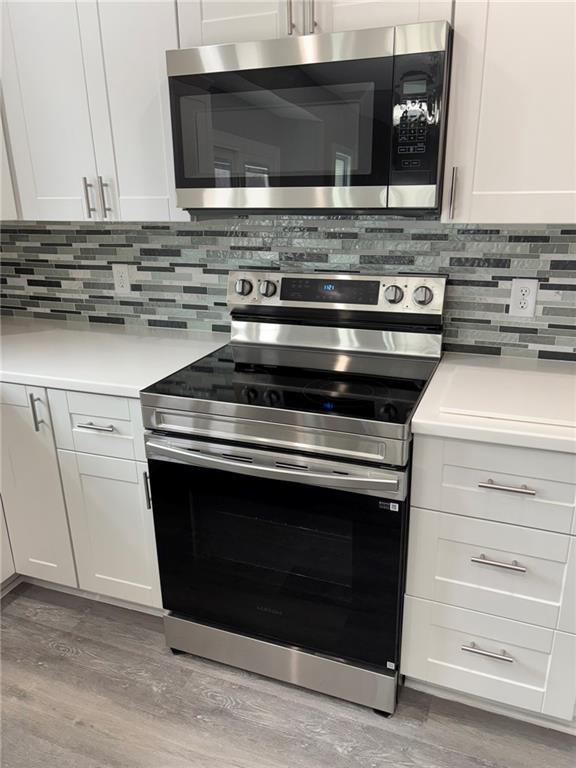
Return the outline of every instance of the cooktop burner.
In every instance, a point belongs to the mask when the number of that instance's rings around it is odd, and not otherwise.
[[[398,424],[407,424],[434,367],[429,364],[421,369],[421,378],[403,377],[399,362],[382,357],[378,361],[378,373],[374,375],[296,367],[293,363],[294,353],[276,354],[274,365],[261,363],[256,352],[252,356],[231,343],[222,348],[145,389],[144,393],[218,402],[349,417]]]

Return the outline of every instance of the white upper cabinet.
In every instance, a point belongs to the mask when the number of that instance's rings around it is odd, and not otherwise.
[[[3,383],[0,387],[0,416],[2,424],[1,467],[0,488],[16,569],[18,573],[69,586],[77,586],[72,550],[46,391],[42,388]]]
[[[315,30],[321,32],[334,32],[366,28],[393,26],[428,21],[436,21],[440,20],[451,21],[453,0],[392,0],[388,2],[381,0],[317,0],[314,4]]]
[[[75,3],[9,2],[3,8],[2,78],[10,144],[15,166],[23,217],[27,219],[66,220],[82,220],[95,214],[86,207],[95,208],[95,186],[84,188],[83,177],[87,177],[92,185],[97,174],[92,139],[89,109],[83,68],[82,45]]]
[[[572,2],[507,2],[492,0],[478,0],[474,2],[456,2],[455,29],[447,152],[446,178],[450,178],[452,166],[458,169],[453,215],[456,220],[478,222],[570,222],[576,220],[576,90],[574,72],[574,54],[576,43],[576,5]],[[444,201],[447,216],[450,189],[446,189]]]
[[[178,47],[176,8],[172,0],[154,0],[150,2],[80,2],[7,3],[6,10],[4,57],[4,83],[10,146],[12,150],[24,218],[54,220],[167,220],[184,216],[175,208],[165,51]]]
[[[173,175],[168,88],[165,51],[178,47],[177,24],[175,5],[168,0],[155,0],[151,2],[117,2],[79,3],[78,10],[82,26],[87,86],[91,111],[96,161],[101,180],[97,180],[98,201],[102,217],[127,221],[136,220],[169,220],[175,217],[175,185]]]
[[[0,180],[0,221],[12,220],[18,218],[18,211],[12,177],[12,173],[8,156],[3,126],[3,122],[0,118],[0,137],[1,149]]]
[[[180,37],[180,47],[185,48],[213,44],[278,38],[291,34],[302,34],[300,0],[178,0],[178,13]]]

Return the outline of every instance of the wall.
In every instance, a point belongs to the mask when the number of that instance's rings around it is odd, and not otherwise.
[[[380,216],[312,216],[249,215],[184,223],[159,224],[6,222],[2,234],[2,314],[78,320],[90,323],[145,324],[150,326],[226,330],[229,326],[225,299],[227,274],[230,269],[255,268],[289,271],[353,271],[363,273],[431,272],[448,275],[445,333],[446,350],[576,360],[576,226],[515,226],[465,225],[391,219]],[[536,318],[522,319],[508,315],[510,281],[515,276],[540,278]],[[114,261],[132,264],[132,294],[115,297],[111,273]]]

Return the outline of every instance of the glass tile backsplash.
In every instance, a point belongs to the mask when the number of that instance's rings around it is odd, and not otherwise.
[[[376,215],[319,216],[283,215],[245,215],[172,223],[3,222],[2,227],[2,314],[103,323],[227,331],[226,284],[228,271],[241,268],[308,272],[341,271],[365,274],[411,272],[447,274],[445,349],[455,351],[576,360],[576,225],[468,225],[392,219]],[[519,318],[509,314],[510,280],[515,276],[540,279],[535,318]],[[115,294],[112,271],[113,263],[130,264],[131,292],[124,296]]]

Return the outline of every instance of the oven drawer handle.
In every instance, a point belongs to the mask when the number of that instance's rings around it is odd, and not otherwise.
[[[330,473],[321,473],[305,472],[300,469],[290,469],[251,464],[167,446],[153,442],[147,442],[145,446],[169,457],[174,456],[183,458],[192,465],[221,467],[238,473],[249,474],[259,477],[275,477],[281,479],[292,479],[309,484],[315,481],[328,481],[332,487],[346,489],[379,489],[398,490],[398,480],[394,478],[380,478],[352,477]]]

